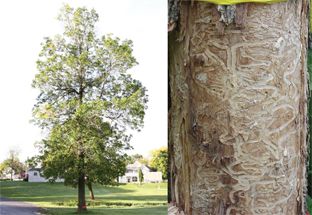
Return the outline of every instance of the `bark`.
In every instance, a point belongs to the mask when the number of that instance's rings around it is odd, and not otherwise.
[[[79,155],[79,164],[78,169],[79,167],[78,178],[78,214],[87,210],[85,198],[85,178],[84,159],[84,149],[83,142],[79,136],[78,140],[79,152],[78,157]],[[79,70],[79,76],[80,78],[79,83],[80,81],[79,92],[79,102],[80,106],[82,105],[83,101],[84,92],[83,83],[83,75],[85,71],[84,70],[81,66]],[[79,47],[79,55],[81,52],[81,44]]]
[[[79,156],[79,167],[78,186],[78,213],[79,213],[83,212],[87,210],[85,196],[85,175],[83,169],[84,163],[84,157],[82,152]]]
[[[216,5],[205,2],[181,1],[180,17],[175,30],[169,33],[169,88],[170,92],[169,127],[169,150],[173,152],[170,158],[170,190],[172,203],[187,215],[260,214],[304,214],[305,191],[306,183],[306,119],[307,81],[306,58],[307,36],[307,16],[308,0],[296,1],[290,0],[284,3],[272,4],[245,4],[236,6],[238,16],[234,17],[234,23],[223,23]]]

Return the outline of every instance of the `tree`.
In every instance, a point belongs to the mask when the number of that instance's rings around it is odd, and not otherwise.
[[[143,157],[144,158],[142,158],[138,160],[141,164],[148,165],[149,161],[148,159]]]
[[[132,54],[132,41],[128,40],[121,41],[118,37],[110,35],[99,37],[95,34],[95,25],[98,20],[98,15],[95,10],[89,10],[83,7],[74,9],[65,4],[58,18],[64,25],[64,33],[53,38],[48,37],[44,39],[37,63],[38,73],[33,81],[32,87],[41,90],[33,110],[34,122],[47,131],[48,135],[40,143],[41,159],[45,177],[54,180],[58,177],[65,179],[65,185],[71,185],[78,188],[78,212],[86,211],[85,196],[85,179],[90,189],[91,183],[114,184],[117,177],[125,173],[125,150],[130,149],[129,141],[132,136],[125,132],[129,129],[139,130],[142,126],[147,102],[146,90],[138,80],[133,79],[128,70],[138,64]]]
[[[0,163],[0,178],[3,178],[5,175],[4,176],[5,172],[5,165],[2,163]]]
[[[306,122],[307,79],[306,62],[307,30],[307,16],[308,0],[291,1],[275,4],[257,4],[247,3],[234,6],[220,6],[198,1],[169,1],[174,3],[169,11],[170,26],[169,41],[169,111],[170,201],[187,214],[306,214],[304,209],[306,178],[306,153],[307,149],[306,138],[307,131]]]
[[[150,166],[153,168],[158,169],[156,170],[162,172],[162,175],[163,179],[167,179],[168,161],[168,152],[167,147],[162,147],[162,148],[155,150],[152,151],[152,157],[150,162]]]
[[[37,167],[40,161],[39,157],[37,156],[33,156],[31,157],[27,157],[26,161],[25,162],[25,166],[28,168],[33,168]]]
[[[143,156],[139,154],[136,154],[128,156],[127,160],[127,164],[131,164],[135,162],[136,161],[140,161],[138,160],[143,159]]]
[[[141,155],[139,154],[136,154],[128,156],[127,160],[127,164],[132,164],[136,161],[138,161],[142,164],[148,165],[146,164],[148,164],[148,160]]]
[[[144,176],[141,168],[140,168],[138,173],[140,185],[143,181],[144,179]]]
[[[18,152],[14,150],[11,150],[10,149],[8,158],[4,160],[1,164],[1,172],[3,173],[7,172],[6,173],[10,174],[10,180],[13,181],[13,175],[17,174],[21,174],[24,170],[25,169],[23,164],[19,161],[18,154]]]

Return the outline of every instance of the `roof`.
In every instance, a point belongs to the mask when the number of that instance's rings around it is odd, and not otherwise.
[[[138,170],[142,168],[146,168],[150,170],[150,169],[151,168],[146,165],[142,164],[138,161],[135,161],[133,164],[129,164],[125,167],[128,169],[134,170]]]
[[[156,172],[157,170],[157,169],[141,163],[138,161],[136,161],[132,164],[128,164],[126,167],[126,169],[135,170],[139,170],[141,168],[147,168],[148,170],[148,171],[152,172]]]
[[[142,167],[143,163],[142,165],[139,161],[135,161],[133,164],[129,164],[128,163],[127,168],[137,168]]]

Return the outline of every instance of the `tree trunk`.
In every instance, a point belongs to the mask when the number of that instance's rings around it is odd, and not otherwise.
[[[87,210],[85,198],[85,182],[84,165],[84,157],[83,153],[80,152],[79,157],[79,167],[78,186],[78,213],[79,213],[83,212]]]
[[[93,200],[95,199],[92,187],[92,183],[91,182],[87,182],[87,184],[89,191],[90,195],[90,199]]]
[[[188,215],[259,214],[304,214],[305,209],[306,167],[306,125],[307,75],[306,66],[307,28],[307,16],[308,0],[294,1],[290,0],[284,3],[272,4],[256,4],[250,3],[237,5],[233,24],[231,21],[231,14],[217,11],[217,6],[206,2],[188,1],[180,1],[180,16],[176,29],[169,34],[169,149],[173,151],[170,158],[170,167],[171,201]],[[231,7],[225,7],[226,11]]]
[[[82,212],[87,210],[86,206],[85,195],[85,183],[84,174],[80,174],[78,181],[78,213]]]

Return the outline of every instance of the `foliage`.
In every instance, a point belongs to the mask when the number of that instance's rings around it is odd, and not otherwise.
[[[90,205],[89,210],[89,214],[108,214],[112,215],[127,214],[133,214],[144,215],[149,213],[155,215],[166,214],[167,206],[166,207],[167,186],[166,182],[159,184],[143,184],[140,186],[136,184],[128,184],[117,186],[104,186],[96,184],[94,186],[97,197],[97,201],[88,201],[87,204]],[[73,214],[73,208],[77,203],[76,190],[69,186],[64,187],[61,183],[37,183],[15,182],[0,182],[1,191],[0,196],[16,200],[31,202],[37,206],[47,208],[46,214]],[[160,189],[157,188],[160,184]]]
[[[1,163],[0,164],[0,178],[3,178],[4,176],[6,167],[3,162]]]
[[[167,147],[163,147],[152,151],[152,157],[150,162],[150,166],[153,168],[157,169],[157,170],[162,172],[162,175],[163,179],[167,179],[168,161],[168,151]]]
[[[98,20],[98,15],[95,11],[84,8],[74,9],[65,4],[58,18],[64,25],[64,33],[53,38],[48,37],[44,40],[37,64],[39,72],[35,77],[32,86],[41,90],[33,110],[34,122],[47,131],[48,135],[40,144],[41,160],[45,176],[54,180],[58,177],[65,179],[65,183],[83,189],[84,178],[87,177],[90,183],[115,184],[114,180],[125,172],[125,161],[126,157],[125,150],[130,149],[129,141],[132,136],[125,132],[130,128],[138,130],[142,127],[147,101],[146,90],[138,80],[133,79],[127,71],[138,64],[132,54],[132,41],[128,40],[121,41],[118,37],[114,37],[110,35],[99,37],[95,34],[95,24]]]
[[[127,157],[127,161],[126,162],[127,164],[131,164],[135,162],[136,161],[138,161],[143,158],[143,156],[139,154],[133,154],[135,155],[131,155]]]
[[[142,183],[144,179],[143,173],[141,168],[140,167],[138,174],[139,178],[139,182]]]
[[[148,160],[141,155],[139,154],[136,154],[128,156],[127,160],[127,164],[132,164],[136,161],[138,161],[142,164],[148,165]]]
[[[34,168],[38,166],[40,162],[40,160],[38,156],[31,156],[33,157],[28,157],[25,162],[25,166],[28,168]]]
[[[21,174],[25,169],[25,168],[22,162],[20,162],[18,156],[18,152],[14,150],[11,150],[10,149],[8,158],[3,161],[0,165],[0,169],[1,175],[6,174],[10,174],[11,181],[12,179],[13,181],[13,175],[16,174]]]

